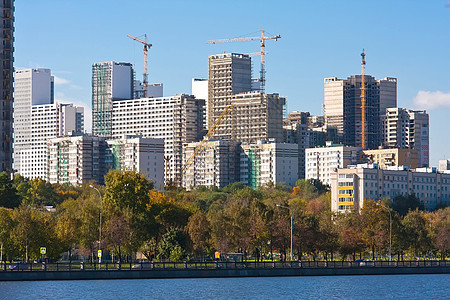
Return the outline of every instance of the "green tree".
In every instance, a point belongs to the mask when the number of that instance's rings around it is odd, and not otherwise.
[[[406,237],[409,247],[413,249],[415,257],[420,252],[424,252],[429,250],[431,245],[431,241],[427,231],[427,221],[424,215],[425,214],[417,209],[409,212],[404,218],[402,223],[405,229],[404,234],[405,232]]]
[[[28,182],[29,187],[26,194],[24,198],[24,203],[28,205],[39,206],[46,205],[50,205],[54,206],[62,202],[60,198],[57,195],[55,191],[50,183],[40,178],[36,178],[29,181]]]
[[[192,247],[195,254],[203,256],[205,253],[209,252],[210,248],[210,241],[211,237],[210,232],[210,225],[204,213],[200,211],[198,211],[190,217],[186,227],[187,232],[192,242]]]
[[[184,231],[180,229],[176,228],[171,228],[163,235],[158,247],[159,252],[158,257],[160,259],[164,259],[179,260],[184,257],[185,254],[183,249],[187,249],[188,244],[188,240],[186,235]]]
[[[395,211],[399,213],[399,215],[403,217],[407,215],[409,211],[412,211],[417,209],[422,210],[424,209],[423,204],[419,201],[421,200],[414,195],[416,194],[412,194],[405,196],[401,195],[397,196],[393,199],[392,206]]]
[[[12,209],[8,209],[0,207],[0,246],[3,252],[2,258],[5,262],[7,259],[11,260],[15,255],[14,250],[14,246],[12,242],[12,238],[11,234],[14,226],[12,218],[12,213],[13,213]]]
[[[0,207],[13,208],[17,207],[20,205],[20,201],[19,196],[16,189],[13,184],[13,181],[10,180],[8,175],[5,171],[0,174]]]

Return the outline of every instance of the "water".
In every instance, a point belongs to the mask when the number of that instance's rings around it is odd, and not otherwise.
[[[0,299],[450,299],[450,275],[377,275],[375,276],[281,277],[253,278],[219,278],[197,279],[164,279],[120,280],[68,281],[4,282],[0,282]]]

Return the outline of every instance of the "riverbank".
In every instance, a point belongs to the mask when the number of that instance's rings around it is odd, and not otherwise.
[[[326,267],[305,267],[301,266],[274,268],[232,268],[222,269],[218,268],[214,269],[155,269],[137,270],[133,269],[121,270],[116,269],[110,270],[79,270],[41,271],[36,270],[0,271],[0,281],[24,281],[67,280],[97,280],[120,279],[154,279],[177,278],[219,278],[242,277],[269,277],[292,276],[334,276],[357,275],[385,275],[428,274],[450,274],[450,266],[446,265],[412,266],[390,266],[386,267],[380,266],[366,266]]]

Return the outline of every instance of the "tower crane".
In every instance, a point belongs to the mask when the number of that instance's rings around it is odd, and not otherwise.
[[[361,145],[364,150],[368,149],[367,148],[366,141],[366,135],[367,137],[366,130],[366,100],[365,73],[365,67],[366,63],[365,58],[365,51],[363,48],[363,52],[361,54],[362,59],[361,66],[362,69],[361,74],[362,72],[361,81],[361,128],[362,128],[361,133],[362,143]]]
[[[138,38],[131,35],[127,34],[128,37],[134,40],[143,44],[144,45],[143,49],[144,53],[144,72],[143,77],[144,93],[144,97],[147,97],[148,89],[148,57],[147,59],[148,53],[148,49],[152,47],[152,44],[148,43],[147,41],[147,37],[146,33],[144,36],[144,40]]]
[[[206,42],[209,44],[223,43],[230,42],[255,41],[260,41],[260,45],[261,65],[260,77],[261,87],[261,92],[265,92],[265,54],[268,54],[265,50],[265,40],[270,40],[272,39],[276,41],[281,37],[280,35],[272,36],[273,37],[268,37],[264,35],[264,30],[262,30],[261,33],[261,37],[249,37],[235,38],[227,39],[211,40]]]
[[[180,172],[176,177],[173,183],[173,186],[176,187],[180,186],[182,177],[189,166],[193,163],[195,159],[204,149],[205,145],[212,137],[227,115],[231,113],[233,109],[233,105],[228,105],[219,117],[211,127],[200,143],[196,146],[193,153],[186,161],[183,167]],[[168,187],[170,188],[171,183]]]

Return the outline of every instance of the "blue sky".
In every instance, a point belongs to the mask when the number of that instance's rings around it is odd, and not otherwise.
[[[450,158],[450,56],[450,2],[442,0],[316,1],[259,0],[251,1],[178,0],[174,1],[132,0],[126,1],[108,0],[38,0],[15,1],[15,69],[40,67],[51,69],[56,78],[55,100],[85,105],[90,114],[91,92],[91,67],[93,63],[112,60],[134,63],[137,79],[142,78],[143,56],[141,45],[125,35],[142,36],[145,32],[153,46],[149,51],[149,82],[155,83],[163,82],[165,96],[191,92],[191,77],[207,77],[208,55],[226,51],[250,53],[259,51],[259,42],[226,43],[213,45],[206,44],[206,40],[247,36],[258,36],[262,28],[270,34],[283,36],[280,40],[266,42],[267,92],[275,92],[287,97],[288,111],[299,110],[321,115],[323,102],[323,78],[333,76],[343,78],[360,73],[360,55],[362,48],[366,49],[367,73],[377,78],[398,77],[398,106],[413,109],[426,109],[430,116],[430,146],[431,164],[436,166],[439,159]],[[259,58],[255,56],[254,77],[258,77]]]

